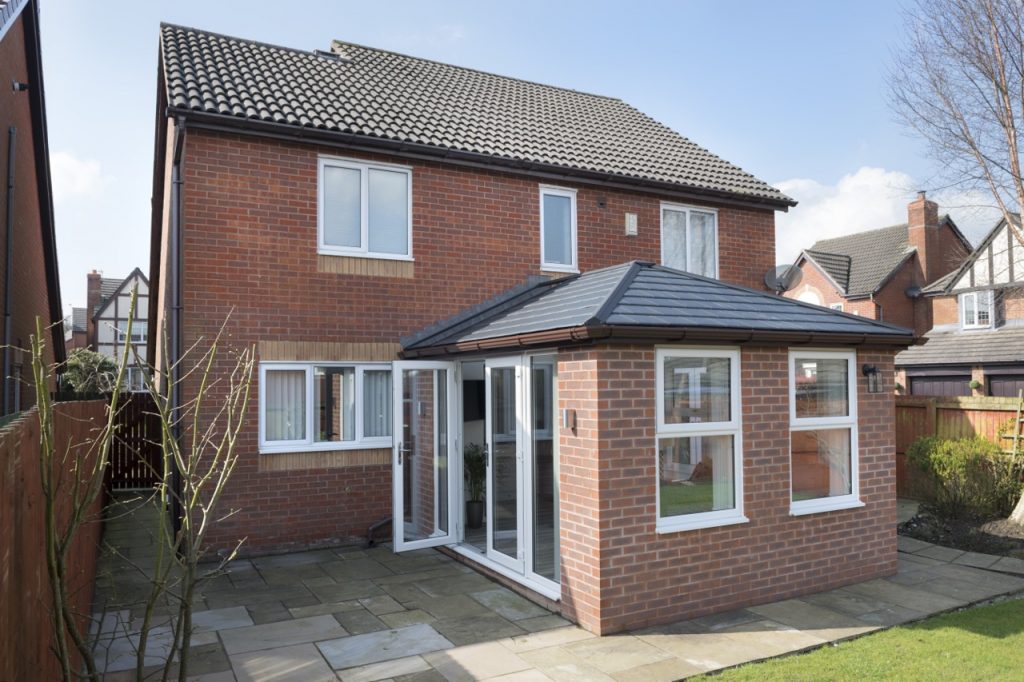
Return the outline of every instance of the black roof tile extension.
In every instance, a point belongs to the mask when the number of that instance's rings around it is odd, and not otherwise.
[[[471,316],[461,316],[451,324],[440,323],[425,333],[403,340],[403,348],[407,351],[562,329],[590,326],[667,328],[694,330],[740,330],[754,332],[812,332],[818,335],[860,335],[892,338],[893,345],[909,345],[913,336],[912,330],[847,314],[649,263],[632,262],[534,285],[513,301],[479,309]]]
[[[209,114],[236,120],[280,124],[478,155],[510,163],[534,164],[551,169],[569,169],[615,177],[623,181],[659,183],[701,193],[725,194],[782,208],[796,203],[773,187],[701,147],[620,100],[478,71],[348,43],[334,42],[333,53],[299,51],[164,23],[161,28],[161,53],[169,106],[176,111]]]

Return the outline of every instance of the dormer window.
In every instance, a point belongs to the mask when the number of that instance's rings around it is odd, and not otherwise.
[[[992,326],[992,290],[965,293],[960,295],[961,325],[963,329],[977,329],[988,328]]]

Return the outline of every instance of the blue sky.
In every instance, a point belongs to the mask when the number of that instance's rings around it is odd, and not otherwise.
[[[43,48],[64,307],[84,304],[86,272],[95,267],[109,276],[124,276],[137,265],[147,270],[159,21],[166,21],[302,49],[327,49],[334,38],[528,79],[621,98],[705,147],[793,195],[802,204],[778,219],[779,261],[790,260],[814,239],[905,221],[905,205],[916,189],[933,189],[933,167],[921,143],[905,134],[886,105],[885,74],[891,50],[900,44],[901,6],[892,0],[851,2],[556,2],[330,2],[196,1],[156,2],[41,0]],[[976,198],[947,190],[936,195],[975,241],[993,223]]]

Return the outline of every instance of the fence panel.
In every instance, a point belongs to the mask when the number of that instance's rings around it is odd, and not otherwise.
[[[160,421],[155,415],[155,405],[151,396],[147,393],[122,394],[118,409],[118,426],[117,435],[112,444],[110,453],[109,482],[111,489],[151,488],[157,483],[162,467],[160,444]]]

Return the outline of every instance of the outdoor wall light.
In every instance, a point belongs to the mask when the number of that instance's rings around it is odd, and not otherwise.
[[[576,410],[571,408],[566,408],[562,410],[562,427],[575,432],[577,427],[576,416]]]
[[[869,393],[878,393],[882,392],[881,379],[881,374],[877,367],[878,366],[865,364],[862,368],[862,373],[867,379]]]

